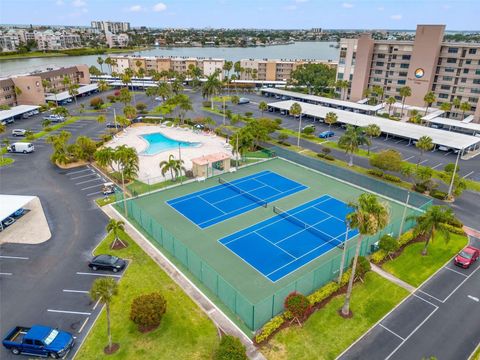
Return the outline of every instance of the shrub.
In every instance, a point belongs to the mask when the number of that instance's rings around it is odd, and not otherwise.
[[[383,176],[385,180],[397,183],[400,183],[401,181],[402,180],[398,177],[390,174],[384,174],[384,176]]]
[[[454,217],[453,217],[451,221],[448,222],[448,224],[458,228],[462,228],[464,225],[458,218]]]
[[[416,183],[414,186],[414,190],[420,193],[425,193],[427,191],[428,187],[423,183]]]
[[[386,257],[388,255],[386,251],[383,250],[379,250],[377,251],[371,255],[370,259],[373,263],[377,264],[383,261]]]
[[[283,142],[288,139],[289,136],[288,135],[284,133],[280,133],[278,136],[278,140],[282,142]]]
[[[286,297],[284,302],[284,306],[286,310],[292,313],[293,317],[301,321],[305,319],[310,309],[310,303],[306,296],[300,293],[296,292],[292,292]]]
[[[130,318],[138,327],[140,331],[149,330],[158,327],[164,314],[166,311],[166,301],[160,293],[157,292],[153,293],[142,295],[134,299],[132,305],[131,304]]]
[[[392,252],[395,252],[398,248],[398,244],[397,240],[393,237],[387,234],[384,234],[380,239],[379,243],[379,247],[380,249],[388,254]]]
[[[443,200],[447,199],[448,195],[448,193],[442,191],[436,190],[432,190],[430,193],[431,196],[438,199]]]
[[[331,153],[331,149],[327,147],[323,147],[321,151],[326,155],[330,154]]]
[[[263,326],[259,333],[255,336],[255,342],[260,343],[266,340],[277,330],[284,324],[285,320],[285,318],[281,315],[280,315],[273,318]]]
[[[274,121],[279,125],[283,124],[282,123],[282,119],[280,118],[275,118]]]
[[[444,166],[444,172],[449,173],[449,175],[450,177],[452,172],[453,173],[455,168],[455,164],[454,163],[450,163]],[[459,168],[461,167],[457,166],[456,171],[457,172],[461,169]]]
[[[327,154],[321,153],[317,153],[318,158],[319,157],[330,161],[334,161],[336,159],[332,156]]]
[[[373,166],[383,170],[394,171],[399,171],[401,167],[402,163],[402,155],[397,151],[393,149],[388,149],[372,155],[370,159],[370,164]]]
[[[39,109],[40,112],[44,112],[49,110],[49,105],[47,104],[42,104]]]
[[[142,102],[138,102],[135,106],[138,111],[141,112],[142,112],[147,109],[147,105],[146,104]]]
[[[368,174],[378,177],[382,178],[384,176],[384,172],[380,170],[376,169],[369,169],[367,172]]]
[[[448,231],[452,233],[461,235],[465,235],[465,233],[463,229],[449,224],[444,224],[444,225]]]
[[[358,258],[357,265],[355,271],[355,277],[363,280],[364,276],[367,272],[371,270],[371,266],[367,258],[363,256],[359,256]],[[352,262],[353,264],[353,260],[352,258]]]
[[[340,286],[335,282],[330,282],[324,286],[314,292],[307,297],[309,301],[312,306],[321,302],[326,299],[334,293],[339,290]]]
[[[105,98],[107,98],[109,102],[114,103],[116,102],[117,98],[113,95],[109,95]]]
[[[398,243],[399,247],[401,247],[409,243],[414,239],[413,232],[411,230],[401,235],[398,239]]]
[[[302,129],[302,133],[306,135],[312,135],[314,133],[315,129],[313,126],[307,126]]]
[[[244,115],[245,113],[245,117],[249,118],[253,116],[253,112],[245,112]]]
[[[99,97],[95,97],[90,100],[90,106],[97,110],[101,108],[101,107],[104,103],[103,99]]]
[[[221,340],[218,348],[213,357],[214,360],[247,360],[246,349],[239,339],[233,336],[228,335],[224,335]]]

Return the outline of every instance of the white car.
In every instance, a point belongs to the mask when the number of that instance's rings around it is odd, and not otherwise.
[[[12,132],[12,136],[25,136],[27,130],[23,129],[13,129]]]
[[[163,101],[163,98],[161,97],[155,97],[156,102],[157,101],[161,101],[159,102]]]

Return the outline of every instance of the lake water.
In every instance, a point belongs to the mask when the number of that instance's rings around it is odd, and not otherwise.
[[[259,59],[269,58],[270,59],[297,59],[338,60],[339,49],[329,46],[337,44],[334,42],[297,42],[293,44],[261,47],[235,48],[210,47],[202,48],[196,47],[174,48],[159,48],[133,53],[137,55],[152,56],[182,56],[222,58],[233,61],[252,58]],[[19,74],[44,69],[47,67],[64,67],[79,64],[94,65],[98,67],[96,60],[99,55],[92,55],[88,56],[55,57],[47,58],[37,58],[6,60],[0,60],[0,77],[16,74]]]

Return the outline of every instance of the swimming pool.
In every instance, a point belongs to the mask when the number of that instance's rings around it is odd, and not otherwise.
[[[141,135],[141,137],[147,141],[149,145],[140,155],[154,155],[161,152],[174,149],[178,149],[179,146],[183,148],[194,147],[198,147],[202,144],[198,142],[177,141],[166,136],[161,133],[153,133],[149,134]]]

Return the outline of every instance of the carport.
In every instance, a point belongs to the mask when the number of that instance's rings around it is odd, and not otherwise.
[[[49,101],[55,101],[56,103],[64,101],[72,97],[68,91],[64,91],[57,94],[46,96],[45,100],[48,102]],[[96,84],[92,84],[81,86],[77,89],[78,95],[77,93],[76,97],[80,96],[94,92],[98,90],[98,84],[94,83]]]
[[[480,136],[480,124],[460,121],[439,117],[434,117],[436,118],[428,119],[426,122],[430,124],[434,124],[441,125],[443,129],[448,131],[459,132],[474,136]]]
[[[3,121],[9,119],[14,118],[23,114],[40,108],[40,106],[32,105],[21,105],[10,108],[9,110],[4,110],[0,111],[0,121]]]
[[[36,198],[34,196],[12,195],[4,195],[0,194],[0,229],[4,230],[3,229],[3,221],[14,213],[18,210],[22,208]]]
[[[480,137],[466,135],[404,122],[391,120],[379,117],[330,108],[322,106],[305,103],[301,103],[302,110],[302,114],[312,117],[315,120],[324,120],[327,113],[332,112],[336,113],[338,117],[337,122],[356,126],[365,127],[371,124],[376,124],[387,137],[392,136],[407,139],[409,144],[423,136],[427,136],[431,138],[436,147],[443,146],[453,150],[459,150],[463,156],[465,151],[470,152],[480,151]],[[291,100],[287,100],[268,104],[269,108],[288,111],[295,101]]]

